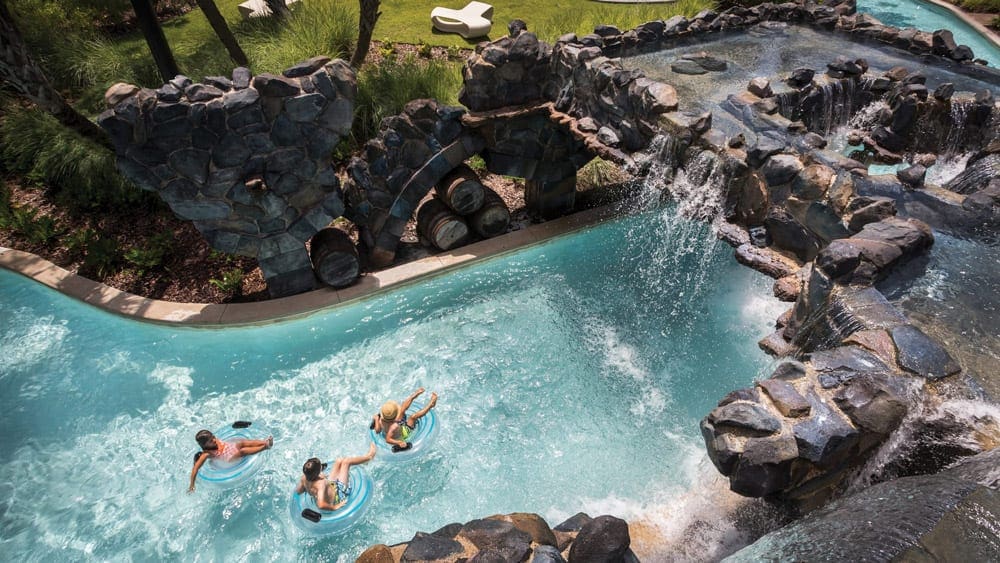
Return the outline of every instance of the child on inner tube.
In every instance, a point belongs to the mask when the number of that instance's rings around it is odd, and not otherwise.
[[[233,442],[226,442],[219,439],[208,430],[200,430],[195,438],[202,449],[195,461],[191,472],[188,492],[193,492],[195,488],[195,481],[197,473],[204,463],[210,458],[215,458],[228,462],[234,461],[246,456],[253,455],[270,448],[273,444],[273,437],[269,436],[266,440],[237,440]]]
[[[431,400],[425,407],[407,417],[406,412],[416,398],[426,390],[421,386],[400,405],[394,400],[387,401],[381,408],[379,413],[374,416],[371,426],[376,432],[384,434],[386,442],[392,445],[392,452],[404,451],[413,446],[407,440],[414,429],[418,420],[423,417],[436,405],[437,393],[431,393]]]
[[[334,511],[344,506],[348,501],[352,491],[349,485],[349,470],[351,466],[365,463],[374,458],[376,451],[376,445],[372,443],[367,454],[363,456],[340,458],[336,459],[332,469],[327,475],[320,472],[328,467],[317,458],[309,458],[302,467],[303,474],[295,490],[297,494],[307,492],[314,498],[319,509],[327,511]]]

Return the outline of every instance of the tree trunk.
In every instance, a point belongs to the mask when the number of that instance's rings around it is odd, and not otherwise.
[[[180,73],[168,43],[156,17],[155,11],[150,0],[130,0],[151,53],[164,82],[168,82]]]
[[[3,86],[38,106],[51,114],[61,123],[84,137],[97,142],[106,147],[112,147],[107,134],[91,121],[71,107],[51,85],[40,67],[31,57],[27,47],[4,0],[0,0],[0,76]]]
[[[290,15],[290,11],[286,3],[286,0],[265,0],[265,1],[269,8],[273,17],[279,20],[286,20]]]
[[[215,32],[227,50],[232,60],[237,64],[243,66],[248,66],[248,62],[247,58],[217,7],[214,0],[197,0],[199,6]]]
[[[359,32],[357,45],[350,64],[356,69],[360,69],[369,51],[371,40],[377,21],[381,14],[379,10],[380,4],[380,0],[359,0],[360,7],[359,16]]]

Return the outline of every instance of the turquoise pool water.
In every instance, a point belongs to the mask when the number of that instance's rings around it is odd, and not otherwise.
[[[922,0],[859,0],[857,6],[858,12],[871,14],[885,24],[901,28],[908,27],[931,32],[941,29],[951,30],[957,44],[965,44],[971,47],[976,57],[984,59],[992,66],[1000,65],[1000,49],[972,27],[956,17],[946,9]]]
[[[734,262],[729,246],[715,241],[705,225],[679,219],[668,209],[609,223],[371,299],[290,322],[224,330],[182,329],[137,323],[95,311],[14,274],[0,270],[0,550],[8,560],[351,560],[370,543],[407,541],[414,532],[499,512],[534,511],[556,522],[580,510],[634,517],[653,507],[664,507],[697,485],[707,464],[696,423],[727,390],[751,384],[772,362],[755,345],[786,306],[770,298],[770,280]],[[440,429],[432,453],[402,468],[375,460],[368,467],[375,481],[374,504],[363,521],[344,536],[316,539],[303,536],[290,522],[286,502],[305,458],[364,453],[368,418],[386,397],[400,398],[420,385],[439,393]],[[257,478],[249,486],[220,493],[206,488],[185,495],[196,431],[236,419],[256,420],[272,429],[276,442]]]

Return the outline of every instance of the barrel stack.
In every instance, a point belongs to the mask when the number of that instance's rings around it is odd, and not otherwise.
[[[490,238],[506,232],[510,219],[510,211],[500,196],[482,184],[474,170],[463,163],[444,177],[436,187],[432,198],[427,199],[417,212],[418,232],[434,246],[442,250],[448,250],[465,242],[470,236],[470,231],[483,238]]]

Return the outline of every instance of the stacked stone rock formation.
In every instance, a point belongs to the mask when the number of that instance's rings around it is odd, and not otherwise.
[[[423,561],[531,561],[538,563],[595,562],[624,563],[638,560],[629,548],[630,540],[627,522],[612,516],[592,517],[580,512],[552,529],[538,514],[516,513],[503,515],[496,515],[462,524],[458,523],[450,524],[430,534],[419,532],[410,541],[392,546],[376,545],[369,548],[357,559],[358,563],[399,563]]]
[[[775,94],[764,80],[753,80],[745,92],[731,96],[726,105],[751,128],[749,145],[742,138],[715,149],[736,159],[744,158],[748,169],[728,192],[727,217],[749,229],[763,231],[755,239],[739,228],[724,230],[725,237],[737,245],[737,259],[777,278],[775,293],[796,305],[778,320],[778,331],[761,341],[761,346],[775,355],[798,355],[802,361],[782,363],[771,378],[758,383],[757,387],[729,394],[704,420],[701,427],[711,459],[738,493],[794,500],[804,507],[816,506],[835,492],[846,475],[859,466],[898,425],[920,395],[920,382],[945,378],[962,370],[942,346],[907,321],[872,285],[899,264],[925,252],[934,240],[929,226],[920,220],[895,218],[897,207],[908,200],[879,195],[909,193],[894,176],[868,177],[865,165],[818,147],[804,123],[798,126],[775,109],[779,106],[796,118],[810,115],[802,107],[817,88],[813,72],[793,72],[792,91]],[[856,108],[881,96],[898,100],[885,119],[892,120],[909,97],[914,96],[909,119],[920,120],[925,112],[938,117],[941,98],[923,105],[918,89],[906,85],[923,83],[901,68],[867,83],[873,92],[847,85],[839,90],[856,100],[843,105]],[[865,74],[867,64],[843,59],[832,63],[823,81],[854,82]],[[984,123],[985,138],[996,137],[995,124]],[[966,214],[964,223],[977,225],[979,218]],[[776,96],[784,96],[780,104],[761,103]],[[925,193],[937,189],[929,186],[912,193]],[[953,215],[964,208],[951,202]],[[710,133],[699,142],[710,142]]]
[[[210,77],[198,84],[181,75],[155,91],[122,84],[112,86],[105,97],[110,108],[99,117],[99,124],[110,134],[118,156],[118,169],[142,189],[156,191],[179,217],[193,221],[212,247],[219,251],[257,258],[272,296],[293,294],[313,288],[315,281],[304,242],[344,212],[339,181],[330,165],[333,149],[351,129],[356,88],[355,74],[345,62],[319,56],[287,69],[282,76],[264,74],[253,77],[246,68],[235,68],[232,78]]]

